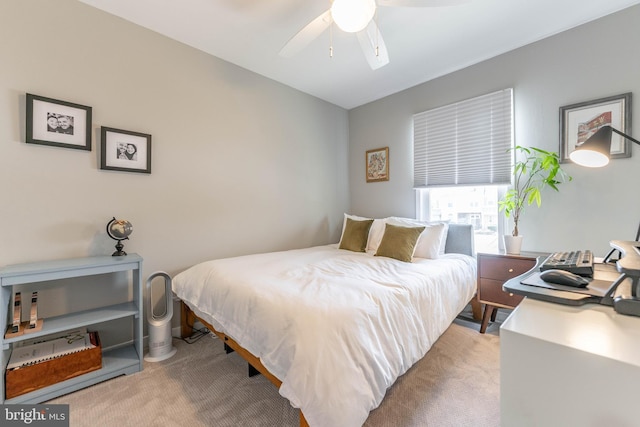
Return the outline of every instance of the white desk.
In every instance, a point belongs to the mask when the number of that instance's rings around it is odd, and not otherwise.
[[[526,298],[502,325],[500,331],[501,383],[501,427],[553,426],[612,427],[640,426],[640,318],[618,314],[610,307],[592,304],[575,307],[534,300]]]

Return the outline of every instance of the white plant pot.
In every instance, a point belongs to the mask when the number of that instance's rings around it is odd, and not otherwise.
[[[505,249],[507,254],[511,254],[520,255],[521,249],[523,238],[521,235],[517,236],[508,235],[504,235],[504,239]]]

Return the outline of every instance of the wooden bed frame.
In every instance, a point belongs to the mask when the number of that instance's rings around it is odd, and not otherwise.
[[[261,362],[259,358],[255,356],[224,333],[217,331],[212,325],[200,318],[183,302],[181,302],[181,336],[184,338],[192,336],[196,320],[200,322],[213,333],[218,336],[223,343],[227,352],[235,351],[246,360],[249,366],[249,376],[259,373],[269,379],[278,389],[283,382],[267,370]],[[473,244],[473,226],[464,224],[450,224],[446,244],[445,253],[460,253],[472,256],[475,256]],[[474,319],[482,319],[481,306],[476,297],[471,300],[473,312]],[[299,413],[300,427],[310,427],[300,409]]]
[[[249,368],[249,374],[250,376],[257,371],[268,379],[278,388],[280,388],[282,381],[268,371],[258,358],[238,344],[237,342],[225,334],[216,330],[207,322],[201,319],[183,302],[181,302],[181,336],[184,338],[191,336],[193,333],[193,327],[197,319],[199,321],[212,332],[217,335],[224,344],[226,349],[230,349],[236,352],[247,361]],[[310,427],[301,410],[299,411],[300,427]]]

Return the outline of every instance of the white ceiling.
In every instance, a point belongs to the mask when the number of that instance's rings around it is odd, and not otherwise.
[[[370,69],[362,53],[355,34],[347,34],[333,27],[333,58],[329,58],[330,32],[326,32],[292,58],[282,58],[277,54],[287,41],[308,23],[330,7],[329,0],[79,0],[93,6],[242,67],[347,109],[353,108],[408,88],[639,3],[640,0],[474,0],[458,6],[413,8],[403,7],[378,7],[378,24],[389,53],[390,63],[375,71]]]

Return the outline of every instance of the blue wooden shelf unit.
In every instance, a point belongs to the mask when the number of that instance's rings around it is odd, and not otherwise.
[[[0,269],[0,316],[4,321],[3,328],[0,334],[0,364],[2,371],[0,382],[0,403],[40,403],[120,375],[138,372],[143,369],[143,293],[141,276],[143,258],[136,254],[130,254],[126,256],[100,256],[11,265]],[[13,346],[22,341],[79,328],[127,318],[131,319],[133,331],[133,340],[103,349],[101,369],[78,376],[10,399],[5,399],[5,372]],[[120,272],[130,272],[129,282],[132,289],[130,301],[45,318],[40,331],[9,338],[3,338],[9,323],[9,311],[13,294],[23,289],[33,289],[35,285],[40,289],[45,289],[53,284],[60,286],[60,280],[93,276]],[[91,280],[86,280],[82,286],[91,286]]]

